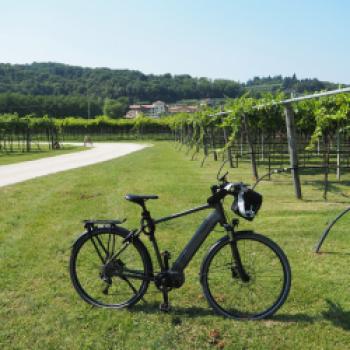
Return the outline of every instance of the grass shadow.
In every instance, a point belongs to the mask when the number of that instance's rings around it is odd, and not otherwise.
[[[190,318],[193,318],[207,316],[211,316],[216,315],[214,311],[210,308],[190,307],[175,307],[177,308],[172,308],[168,314],[173,317],[172,322],[182,322],[177,318],[183,316]],[[272,322],[281,323],[314,323],[318,319],[316,318],[305,314],[299,313],[301,314],[281,314],[275,315],[262,321],[263,322],[274,323]],[[143,312],[153,314],[162,312],[159,309],[159,304],[155,302],[154,303],[140,304],[134,306],[128,311],[133,312]]]
[[[340,204],[348,205],[350,204],[349,200],[335,200],[329,201],[322,198],[318,199],[304,199],[303,197],[302,202],[307,203],[323,203]]]
[[[350,311],[344,311],[342,307],[339,304],[335,303],[328,299],[326,299],[326,303],[328,304],[329,310],[322,313],[323,317],[327,320],[332,321],[333,325],[341,328],[347,331],[350,331]]]
[[[185,316],[191,318],[201,317],[206,316],[212,315],[214,314],[213,310],[209,308],[191,307],[172,307],[168,313],[168,314],[172,316]],[[155,302],[151,303],[142,303],[142,302],[129,309],[130,312],[143,312],[149,314],[153,314],[161,312],[159,308],[159,303]]]
[[[273,316],[268,320],[272,321],[288,323],[294,323],[298,322],[305,323],[313,323],[318,319],[315,317],[313,317],[306,314],[300,313],[296,314],[278,314]]]
[[[345,198],[350,198],[350,196],[346,194],[338,187],[339,185],[348,186],[350,185],[350,181],[343,181],[339,182],[329,181],[328,184],[328,191],[326,192],[337,194]],[[324,189],[324,181],[322,180],[305,180],[307,181],[303,181],[303,185],[309,185],[314,187],[319,191],[323,191]]]

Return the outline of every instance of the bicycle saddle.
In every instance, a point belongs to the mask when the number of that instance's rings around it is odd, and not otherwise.
[[[141,195],[127,194],[125,197],[125,199],[130,201],[141,205],[145,200],[152,199],[156,199],[160,198],[156,195]]]

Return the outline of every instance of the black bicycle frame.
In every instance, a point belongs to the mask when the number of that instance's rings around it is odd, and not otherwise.
[[[183,271],[189,263],[209,234],[219,222],[222,225],[226,223],[226,218],[223,209],[222,205],[219,201],[214,207],[208,204],[198,207],[182,212],[158,219],[153,221],[155,225],[157,224],[168,221],[200,211],[212,208],[214,209],[204,220],[198,228],[195,233],[191,239],[180,253],[178,257],[170,269],[170,271],[177,272],[183,272]],[[158,248],[156,242],[154,247],[158,256]]]

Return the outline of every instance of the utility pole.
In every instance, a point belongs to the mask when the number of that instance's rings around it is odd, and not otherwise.
[[[88,119],[90,119],[91,115],[90,101],[90,97],[88,94],[88,106],[87,107]]]

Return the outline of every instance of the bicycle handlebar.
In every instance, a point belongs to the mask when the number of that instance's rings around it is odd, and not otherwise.
[[[217,175],[217,180],[222,183],[219,185],[215,185],[211,187],[213,195],[207,199],[209,204],[209,202],[224,198],[226,194],[237,194],[242,188],[246,188],[249,186],[241,182],[239,183],[231,183],[227,181],[228,170],[223,176],[219,177],[222,170],[224,166],[227,162],[227,160],[222,163],[219,169]],[[269,172],[260,177],[251,188],[253,191],[259,183],[264,178],[273,174],[284,173],[294,169],[289,167],[287,168],[281,168],[273,169]]]
[[[242,189],[247,188],[248,186],[242,182],[236,183],[224,182],[226,183],[224,183],[220,185],[215,185],[211,187],[212,192],[212,196],[210,196],[207,200],[207,201],[209,205],[213,205],[220,201],[222,199],[227,195],[232,194],[230,195],[235,195],[239,193]]]

